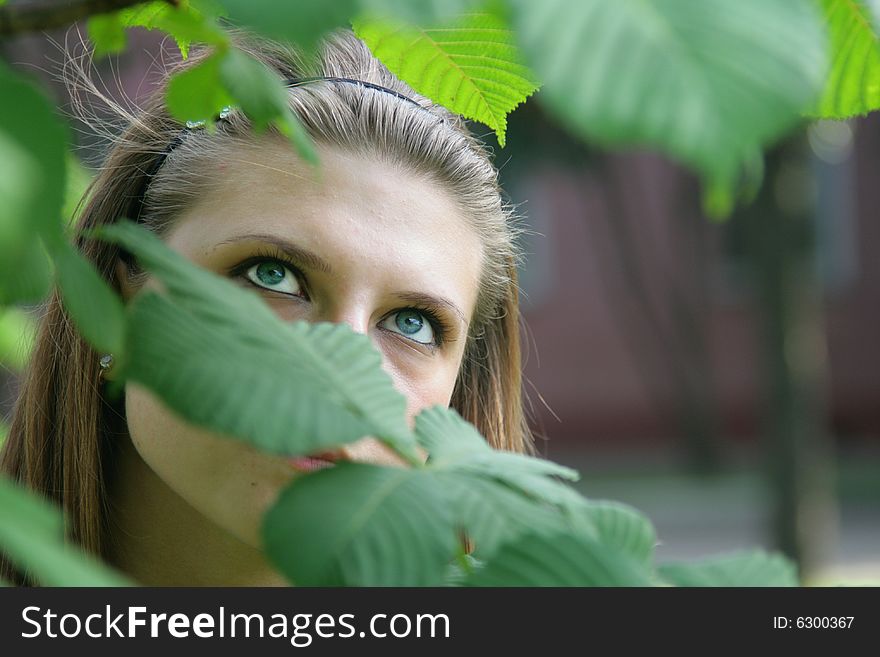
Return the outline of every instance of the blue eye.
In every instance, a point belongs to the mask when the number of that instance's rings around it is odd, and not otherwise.
[[[399,333],[412,340],[424,344],[435,344],[436,340],[431,322],[421,313],[413,309],[406,309],[393,313],[383,320],[380,326],[391,331]]]
[[[296,277],[289,268],[275,260],[265,259],[250,267],[246,272],[248,279],[256,285],[270,290],[298,296],[302,295],[300,284]]]

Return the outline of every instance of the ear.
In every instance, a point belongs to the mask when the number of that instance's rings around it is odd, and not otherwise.
[[[134,287],[131,282],[131,278],[130,271],[128,266],[121,257],[118,257],[116,261],[115,270],[115,276],[124,301],[129,301],[133,295],[135,291]]]

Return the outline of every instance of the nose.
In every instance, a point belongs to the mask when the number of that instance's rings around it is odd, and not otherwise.
[[[320,311],[315,318],[318,321],[348,324],[351,329],[358,333],[370,335],[371,313],[367,304],[356,300],[343,301],[329,305]]]

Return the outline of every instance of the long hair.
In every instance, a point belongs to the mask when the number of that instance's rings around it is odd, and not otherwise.
[[[391,74],[350,31],[335,33],[324,40],[312,65],[289,47],[236,34],[236,44],[285,78],[325,77],[350,78],[384,87],[396,93],[325,81],[290,88],[289,105],[316,142],[397,160],[430,177],[449,190],[480,237],[483,248],[482,274],[475,312],[450,405],[477,427],[494,448],[519,452],[531,451],[531,436],[523,413],[517,276],[516,223],[498,188],[497,173],[485,148],[473,138],[459,117],[421,96]],[[75,330],[56,289],[45,302],[34,350],[22,379],[7,441],[0,456],[0,471],[58,504],[66,514],[68,538],[90,553],[105,558],[108,544],[109,491],[114,471],[114,446],[127,431],[123,401],[108,399],[100,380],[99,353]],[[84,198],[77,226],[83,230],[137,215],[143,225],[162,237],[180,213],[212,184],[212,174],[228,149],[251,138],[250,126],[245,115],[233,109],[220,131],[187,131],[166,112],[163,86],[140,110],[123,116],[128,126],[116,140]],[[114,245],[77,236],[75,244],[108,283],[120,291],[115,272],[118,258],[127,256]],[[82,65],[74,68],[73,90],[97,91]],[[0,559],[0,576],[17,583],[29,583],[7,560]],[[207,50],[174,67],[172,72],[199,64]],[[186,135],[169,154],[168,145]]]

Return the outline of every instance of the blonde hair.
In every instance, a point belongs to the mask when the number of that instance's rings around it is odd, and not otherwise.
[[[388,71],[350,31],[332,34],[321,45],[317,58],[310,64],[291,48],[235,33],[234,43],[285,78],[326,77],[349,78],[384,87],[393,93],[353,83],[316,81],[289,89],[289,105],[316,142],[401,163],[445,186],[470,220],[483,245],[482,278],[464,356],[450,405],[477,427],[494,448],[519,452],[532,451],[532,440],[523,414],[517,276],[517,230],[510,208],[503,202],[495,169],[485,148],[471,136],[460,117],[420,96]],[[0,470],[59,504],[67,516],[69,538],[96,555],[105,556],[109,530],[108,488],[113,476],[114,446],[127,431],[123,401],[106,399],[99,382],[99,355],[75,330],[55,290],[46,302],[31,362],[24,373],[6,444],[0,457]],[[160,91],[140,111],[127,113],[128,128],[119,136],[86,194],[77,227],[89,228],[139,214],[141,223],[162,236],[192,200],[204,194],[224,153],[253,138],[247,118],[233,110],[217,131],[186,130],[167,113]],[[75,243],[108,283],[121,290],[115,272],[118,258],[126,256],[116,246],[79,237]],[[26,580],[0,559],[0,576],[19,582]],[[210,52],[201,52],[172,70],[194,66]],[[177,137],[181,143],[167,151]],[[89,76],[79,76],[80,87]],[[165,158],[156,171],[157,158]]]

